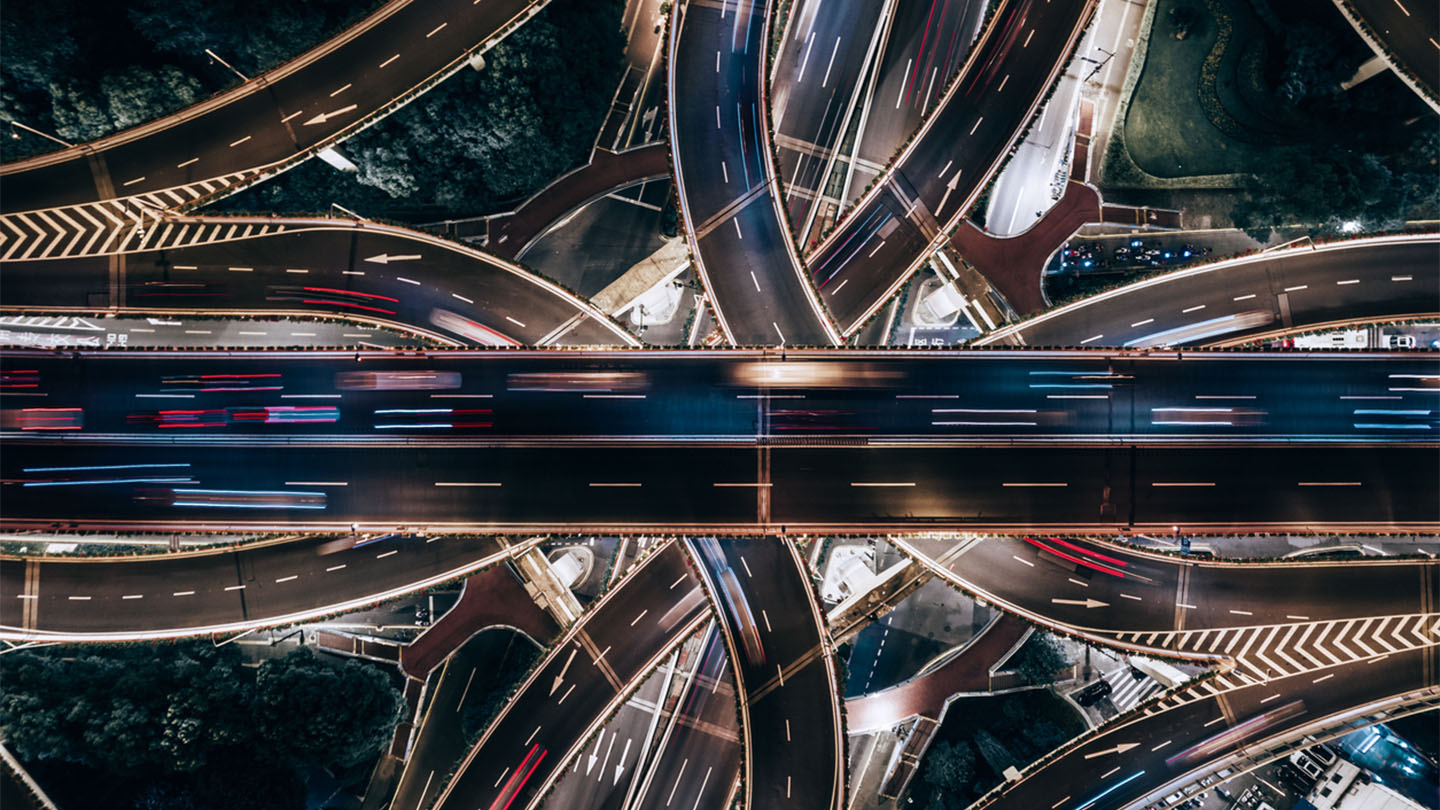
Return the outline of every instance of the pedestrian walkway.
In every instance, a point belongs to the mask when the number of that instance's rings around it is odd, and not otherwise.
[[[559,627],[547,613],[535,604],[521,584],[505,564],[493,566],[467,579],[459,602],[434,624],[401,651],[400,664],[403,671],[411,677],[423,680],[455,650],[482,628],[497,625],[511,627],[527,635],[541,645],[545,645],[559,633]]]
[[[1048,308],[1043,289],[1043,271],[1051,256],[1085,224],[1104,223],[1139,228],[1173,229],[1182,227],[1181,211],[1106,204],[1097,188],[1072,178],[1060,200],[1036,223],[1018,235],[1003,238],[993,236],[966,221],[950,239],[950,245],[967,261],[982,273],[1017,313],[1026,317]],[[1079,104],[1079,119],[1074,135],[1073,176],[1084,178],[1087,172],[1095,111],[1094,100],[1082,98]]]
[[[1009,614],[1001,613],[963,648],[947,661],[896,686],[846,701],[847,732],[853,734],[890,729],[908,718],[919,715],[939,722],[951,698],[957,694],[990,692],[992,688],[995,665],[1009,655],[1029,629],[1025,621]]]
[[[505,258],[515,258],[554,224],[586,204],[619,189],[644,181],[669,177],[669,149],[663,141],[618,153],[599,148],[594,151],[590,162],[558,178],[510,212],[463,220],[448,220],[424,226],[450,238],[483,240],[488,251]]]

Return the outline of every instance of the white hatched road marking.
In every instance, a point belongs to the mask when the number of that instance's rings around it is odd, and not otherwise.
[[[1115,639],[1166,649],[1185,650],[1227,656],[1235,662],[1233,670],[1166,697],[1152,712],[1259,683],[1306,673],[1314,673],[1360,660],[1375,661],[1399,652],[1440,645],[1440,613],[1410,614],[1193,630],[1169,633],[1156,631],[1115,633]],[[1123,712],[1146,699],[1151,693],[1134,685],[1126,678],[1113,680],[1112,702]]]
[[[193,239],[186,241],[190,225],[183,222],[177,209],[242,178],[243,174],[235,173],[221,177],[131,196],[88,203],[0,215],[0,261],[19,261],[65,258],[165,249],[225,239],[264,235],[285,228],[267,224],[247,225],[244,232],[236,236],[234,226],[223,235],[220,225],[210,230],[207,240],[203,224]]]

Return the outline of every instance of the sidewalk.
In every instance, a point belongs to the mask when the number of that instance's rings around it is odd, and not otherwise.
[[[450,238],[468,239],[485,238],[488,252],[511,260],[553,224],[588,202],[615,190],[647,180],[669,176],[669,149],[666,143],[660,142],[617,153],[598,148],[592,154],[591,162],[560,177],[528,199],[512,212],[465,220],[449,220],[428,225],[440,227],[440,234]]]
[[[1027,632],[1028,624],[1014,615],[1000,613],[994,621],[949,660],[928,672],[924,672],[892,688],[846,700],[847,734],[856,734],[889,729],[910,717],[918,715],[938,721],[949,699],[956,694],[989,692],[991,687],[991,669]]]
[[[532,599],[507,565],[493,566],[467,579],[459,602],[409,645],[401,649],[400,664],[403,671],[412,678],[423,680],[453,652],[478,631],[488,626],[503,625],[522,631],[543,647],[559,633],[559,627]]]
[[[961,224],[949,244],[982,273],[1020,315],[1025,316],[1041,311],[1046,307],[1042,284],[1043,269],[1050,256],[1082,226],[1102,218],[1101,200],[1097,191],[1086,185],[1071,180],[1059,202],[1028,230],[1016,236],[1003,238],[991,236],[968,222]]]

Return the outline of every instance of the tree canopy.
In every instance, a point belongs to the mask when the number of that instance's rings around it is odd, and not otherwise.
[[[344,174],[313,160],[271,181],[221,202],[220,207],[233,210],[317,211],[336,201],[369,215],[398,219],[432,219],[490,212],[502,204],[521,200],[587,158],[619,79],[625,43],[621,22],[624,6],[620,0],[556,0],[485,55],[486,65],[481,71],[464,70],[373,127],[345,142],[340,149],[359,169],[354,175]]]
[[[1236,204],[1231,214],[1236,225],[1258,240],[1267,239],[1272,229],[1292,223],[1307,225],[1312,234],[1398,228],[1415,206],[1435,207],[1440,204],[1440,184],[1434,182],[1440,162],[1440,134],[1429,127],[1416,135],[1409,149],[1389,157],[1327,145],[1313,145],[1290,148],[1280,155],[1267,172],[1253,176],[1244,196]]]
[[[1053,636],[1043,633],[1034,633],[1017,654],[1013,663],[1016,670],[1028,684],[1048,684],[1053,682],[1057,673],[1069,663],[1066,659],[1059,644]]]
[[[252,670],[244,666],[238,648],[188,643],[26,650],[0,657],[0,735],[23,762],[66,763],[154,787],[136,798],[138,807],[202,807],[231,810],[293,807],[304,803],[298,770],[310,766],[350,766],[377,755],[389,740],[403,708],[400,694],[379,669],[354,661],[333,664],[303,647]],[[266,791],[237,790],[258,769],[269,773]]]

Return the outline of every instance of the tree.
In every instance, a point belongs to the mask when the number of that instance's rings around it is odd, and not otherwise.
[[[1328,96],[1337,91],[1339,83],[1346,77],[1343,63],[1338,57],[1344,54],[1332,31],[1310,22],[1288,27],[1285,37],[1285,67],[1276,90],[1277,95],[1293,108],[1309,98]]]
[[[1063,652],[1053,636],[1043,633],[1034,633],[1017,654],[1014,664],[1016,671],[1029,684],[1048,684],[1053,682],[1057,673],[1069,663],[1064,656]]]
[[[1393,228],[1400,225],[1415,205],[1435,206],[1437,199],[1434,164],[1440,141],[1431,133],[1423,133],[1413,141],[1410,150],[1388,157],[1324,145],[1301,146],[1282,151],[1264,173],[1252,176],[1246,193],[1231,211],[1234,224],[1258,240],[1268,239],[1272,229],[1292,222],[1308,226],[1312,234]]]
[[[208,644],[175,644],[150,647],[88,648],[64,660],[45,651],[15,653],[0,660],[0,676],[6,687],[0,698],[0,733],[23,760],[61,760],[116,771],[151,767],[170,772],[188,772],[204,767],[219,748],[248,742],[248,686],[234,648],[214,648]]]
[[[957,794],[967,792],[975,777],[975,754],[967,742],[954,743],[947,741],[941,741],[932,745],[925,759],[925,766],[922,777],[926,782],[942,790]]]
[[[1169,13],[1170,22],[1172,27],[1173,36],[1178,40],[1184,40],[1192,31],[1199,17],[1195,9],[1189,6],[1172,7]]]
[[[283,758],[302,764],[325,766],[352,766],[378,753],[389,743],[404,707],[400,694],[381,671],[352,660],[338,666],[318,657],[309,647],[300,647],[281,659],[268,660],[258,671],[252,712],[261,737]]]

